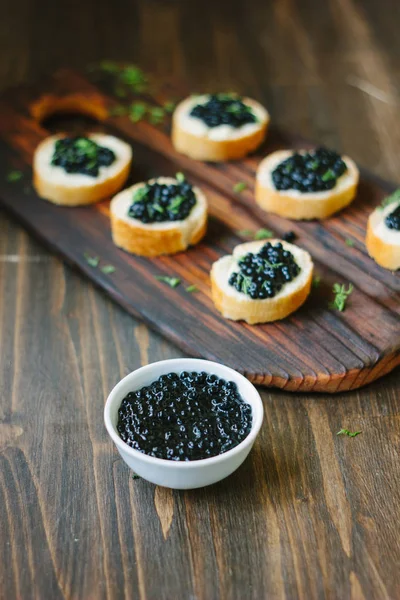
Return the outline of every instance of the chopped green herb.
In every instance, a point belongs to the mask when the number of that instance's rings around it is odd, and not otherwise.
[[[185,288],[186,293],[187,292],[190,293],[198,291],[198,287],[195,285],[191,285]]]
[[[314,160],[309,164],[309,168],[312,170],[314,170],[318,169],[319,165],[320,164],[318,160]]]
[[[113,74],[118,73],[120,70],[120,65],[114,61],[106,60],[104,60],[99,63],[99,67],[102,71]]]
[[[129,108],[129,115],[130,119],[134,122],[137,122],[144,118],[145,115],[148,109],[147,105],[145,103],[141,102],[135,102],[137,103],[132,103]]]
[[[169,205],[169,210],[174,213],[178,212],[179,209],[181,205],[185,200],[186,199],[182,196],[179,195],[175,197]]]
[[[322,176],[321,178],[323,182],[327,182],[331,180],[336,178],[336,176],[333,170],[332,169],[328,169]]]
[[[336,282],[333,287],[333,292],[335,295],[334,301],[329,304],[330,308],[336,309],[340,311],[344,311],[345,307],[348,297],[352,292],[354,288],[353,284],[349,284],[347,291],[344,284],[341,285]]]
[[[176,104],[175,102],[171,101],[166,101],[163,106],[164,110],[168,113],[172,113],[174,111]]]
[[[181,172],[177,172],[175,176],[176,180],[180,183],[184,182],[185,180],[185,175]]]
[[[313,278],[312,283],[312,287],[317,288],[319,287],[321,280],[321,276],[319,275],[315,275]]]
[[[355,437],[363,432],[361,431],[350,432],[348,429],[343,428],[335,435],[345,435],[349,437]]]
[[[247,294],[249,290],[250,284],[251,286],[252,281],[251,277],[247,276],[243,276],[242,282],[241,285],[241,291],[245,294]]]
[[[135,191],[132,198],[133,202],[137,202],[140,201],[147,195],[148,191],[147,185],[144,185],[135,190]]]
[[[156,276],[156,279],[165,283],[169,285],[170,287],[175,288],[180,285],[181,281],[179,278],[172,277],[166,276]]]
[[[241,182],[237,182],[233,187],[233,191],[236,193],[240,193],[246,189],[247,188],[247,184],[245,182],[239,181]]]
[[[247,229],[237,231],[237,235],[245,237],[249,237],[255,240],[260,240],[267,239],[273,237],[273,232],[265,228],[262,228],[256,231],[255,231]]]
[[[101,267],[101,271],[105,274],[110,274],[114,273],[116,269],[115,268],[113,265],[109,264]]]
[[[139,93],[144,92],[147,88],[147,78],[144,73],[139,67],[132,65],[123,67],[119,74],[119,78],[123,83],[132,88],[133,91]]]
[[[10,182],[16,182],[22,179],[23,175],[24,174],[20,171],[16,170],[12,171],[10,171],[7,176],[7,181]]]
[[[87,253],[84,253],[84,258],[85,256],[86,262],[92,267],[96,269],[99,263],[99,258],[96,256],[91,256]]]
[[[273,232],[265,228],[262,228],[255,232],[254,237],[255,240],[261,240],[271,238],[274,236]]]
[[[383,199],[379,207],[380,210],[382,210],[387,206],[392,203],[398,201],[400,201],[400,188],[396,190],[392,193],[392,194]]]
[[[345,244],[349,247],[353,247],[355,243],[352,239],[348,238],[345,239]]]
[[[121,105],[115,105],[109,109],[109,115],[112,116],[123,116],[127,114],[128,113],[128,109],[125,106]]]
[[[163,122],[165,116],[165,112],[163,108],[161,107],[151,107],[153,108],[149,108],[149,122],[152,124],[157,125]]]

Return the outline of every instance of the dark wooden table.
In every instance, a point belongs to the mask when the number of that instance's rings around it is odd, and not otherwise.
[[[4,214],[0,214],[0,597],[6,599],[111,598],[184,600],[305,598],[370,599],[400,598],[400,391],[398,370],[367,388],[340,396],[296,395],[274,390],[264,391],[265,423],[253,453],[235,475],[211,488],[177,493],[133,479],[104,431],[102,412],[106,395],[121,376],[147,362],[181,355],[179,351],[121,310],[42,247]],[[133,61],[163,77],[174,74],[188,80],[193,89],[236,89],[265,101],[275,123],[346,152],[361,165],[400,183],[398,170],[400,149],[399,108],[400,39],[399,32],[400,5],[396,0],[258,1],[152,0],[117,2],[87,0],[79,4],[26,0],[6,0],[0,25],[0,86],[32,79],[61,65],[79,66],[104,58]],[[356,439],[335,436],[340,427],[363,430]]]

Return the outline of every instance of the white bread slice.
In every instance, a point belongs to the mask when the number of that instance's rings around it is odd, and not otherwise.
[[[157,256],[165,254],[173,254],[185,250],[191,245],[198,243],[205,234],[207,226],[207,204],[206,197],[200,189],[194,186],[193,190],[197,201],[186,220],[161,222],[145,224],[138,220],[128,216],[128,210],[132,203],[134,192],[139,188],[145,185],[144,181],[118,193],[111,201],[110,208],[111,225],[113,241],[119,247],[131,253],[146,256]],[[168,177],[161,177],[150,180],[149,184],[155,182],[169,184],[176,184],[176,179]]]
[[[224,256],[213,264],[211,271],[211,279],[212,297],[216,307],[222,314],[226,318],[234,320],[243,320],[250,324],[271,322],[282,319],[299,308],[305,301],[310,291],[313,272],[313,263],[309,253],[295,245],[278,239],[270,239],[271,243],[281,242],[284,248],[292,253],[301,270],[298,276],[290,282],[286,283],[278,294],[272,298],[262,299],[252,299],[247,295],[238,291],[228,283],[231,274],[238,271],[238,259],[249,252],[256,253],[265,245],[266,241],[257,241],[241,244],[235,247],[232,255]]]
[[[56,140],[66,137],[62,135],[54,135],[43,140],[36,149],[33,160],[33,184],[39,196],[58,205],[71,206],[86,205],[94,203],[111,196],[122,188],[129,174],[132,158],[132,150],[130,145],[113,136],[97,133],[86,136],[100,145],[111,149],[116,155],[115,161],[109,166],[100,167],[99,175],[95,177],[78,173],[68,173],[61,167],[51,165]]]
[[[356,194],[359,177],[359,171],[353,160],[346,156],[341,157],[347,166],[347,170],[337,181],[334,189],[318,192],[311,192],[303,193],[298,190],[288,190],[280,191],[275,188],[272,178],[272,173],[279,164],[293,154],[294,150],[281,150],[268,155],[259,165],[257,172],[255,195],[256,202],[266,211],[294,220],[313,219],[325,219],[346,206],[353,200]],[[308,150],[303,150],[299,152],[304,154]]]
[[[400,268],[400,231],[393,230],[388,228],[385,223],[386,216],[392,212],[400,202],[393,202],[382,209],[376,208],[369,217],[367,226],[366,241],[366,247],[369,254],[380,266],[390,270],[396,270]]]
[[[257,148],[264,139],[270,118],[269,114],[261,104],[249,98],[242,99],[245,104],[251,107],[259,122],[249,124],[236,128],[226,125],[210,128],[199,119],[190,116],[190,112],[198,103],[207,100],[207,95],[190,97],[179,103],[174,112],[172,120],[172,143],[177,151],[197,160],[217,162],[233,160],[242,158]]]

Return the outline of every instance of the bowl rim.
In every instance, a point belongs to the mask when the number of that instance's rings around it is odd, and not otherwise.
[[[264,409],[261,397],[255,386],[243,375],[237,371],[221,363],[202,359],[182,357],[157,361],[150,363],[131,372],[121,379],[111,390],[106,401],[104,409],[104,422],[108,433],[118,449],[132,457],[146,463],[163,467],[183,470],[200,466],[212,465],[228,460],[238,454],[245,448],[253,444],[260,430],[264,415]],[[132,448],[122,440],[111,420],[111,408],[118,400],[122,401],[118,394],[127,380],[132,379],[140,373],[150,371],[157,365],[169,365],[176,368],[184,361],[192,362],[200,366],[202,364],[224,370],[227,374],[232,373],[244,382],[253,396],[254,403],[257,407],[255,411],[252,405],[252,425],[249,434],[235,447],[219,455],[202,459],[187,461],[174,461],[150,456]],[[196,370],[195,366],[192,370]]]

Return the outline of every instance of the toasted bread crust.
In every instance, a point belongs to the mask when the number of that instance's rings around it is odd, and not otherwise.
[[[187,249],[188,245],[193,245],[197,243],[204,237],[207,227],[207,217],[203,220],[192,234],[189,244],[185,244],[182,231],[179,227],[174,227],[164,230],[157,230],[147,229],[128,224],[127,222],[118,218],[111,212],[111,219],[112,237],[115,245],[133,254],[152,257],[167,254],[174,254]]]
[[[211,286],[212,298],[217,309],[221,312],[224,317],[234,320],[243,320],[250,324],[265,323],[283,319],[296,310],[304,303],[310,292],[312,280],[312,274],[308,277],[307,282],[290,296],[285,298],[279,299],[272,298],[271,302],[268,306],[255,303],[263,301],[251,300],[245,305],[234,298],[226,296],[226,295],[219,285],[214,273],[211,270]]]
[[[235,139],[219,141],[211,140],[205,137],[196,136],[188,132],[181,128],[176,118],[173,122],[172,133],[172,143],[177,151],[188,156],[193,159],[198,160],[215,162],[219,162],[240,159],[256,149],[263,142],[267,129],[267,123],[260,125],[260,129],[250,135]]]
[[[282,319],[298,309],[305,301],[311,289],[313,270],[313,264],[310,255],[305,251],[298,248],[301,253],[302,261],[305,276],[293,290],[285,295],[266,299],[252,299],[246,296],[227,293],[225,277],[221,277],[221,271],[217,261],[213,265],[211,271],[211,286],[212,298],[216,307],[224,317],[234,320],[243,320],[250,324],[265,323]],[[237,248],[242,248],[248,251],[258,251],[260,243],[253,242],[241,245],[234,250],[234,256]],[[289,248],[291,244],[283,243]],[[270,240],[276,242],[281,240]]]
[[[33,184],[35,189],[39,196],[57,205],[72,206],[90,205],[113,195],[123,187],[129,175],[130,169],[130,163],[121,168],[121,170],[113,177],[101,182],[95,183],[91,186],[83,186],[71,188],[51,182],[42,177],[40,171],[34,167],[33,178]]]
[[[333,188],[328,195],[326,192],[300,195],[297,196],[283,191],[276,190],[272,185],[267,185],[257,177],[255,191],[255,198],[260,207],[266,211],[294,220],[324,219],[329,217],[340,210],[349,205],[356,195],[359,178],[359,171],[353,162],[348,157],[344,157],[348,166],[351,176],[351,181],[346,187],[338,189]],[[269,155],[259,166],[259,171],[264,168],[263,164],[274,155]]]
[[[366,247],[369,254],[380,266],[393,271],[400,268],[400,246],[386,243],[382,238],[377,235],[374,230],[374,213],[372,213],[368,220],[366,236]]]

